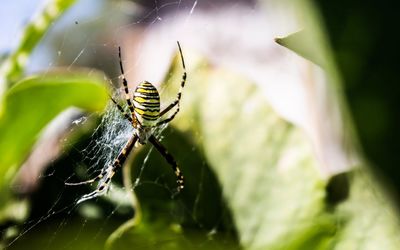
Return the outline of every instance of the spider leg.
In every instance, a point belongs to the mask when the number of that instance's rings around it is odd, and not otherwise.
[[[125,118],[126,119],[130,122],[132,123],[133,121],[131,117],[126,113],[122,107],[123,106],[120,106],[110,95],[110,98],[117,107],[121,113]]]
[[[114,160],[113,164],[108,166],[99,176],[91,180],[86,181],[81,184],[94,182],[95,180],[99,179],[96,190],[92,192],[81,197],[77,202],[77,204],[90,199],[100,196],[104,194],[108,191],[111,180],[118,168],[122,167],[133,148],[135,144],[138,139],[137,135],[135,133],[126,144],[119,154],[117,158]]]
[[[76,186],[80,185],[89,184],[94,182],[100,179],[101,179],[101,177],[103,176],[99,175],[94,178],[86,181],[74,183],[70,183],[68,182],[64,183],[65,185],[70,186]]]
[[[180,108],[180,107],[179,104],[175,112],[169,117],[161,121],[157,122],[156,126],[162,125],[166,123],[168,123],[173,120],[176,115],[179,112]]]
[[[134,120],[135,120],[134,113],[134,109],[129,93],[128,84],[126,79],[124,75],[124,73],[121,56],[121,47],[117,47],[119,48],[119,60],[120,68],[122,75],[123,83],[125,94],[125,98],[128,105],[129,109],[131,113],[131,119]]]
[[[109,166],[103,172],[105,173],[104,174],[100,179],[96,189],[93,191],[89,193],[82,196],[77,202],[77,204],[78,204],[84,201],[100,196],[104,194],[108,191],[111,179],[115,173],[115,172],[113,169],[114,164]]]
[[[182,92],[186,82],[186,78],[187,76],[185,64],[183,55],[181,47],[179,41],[177,41],[177,43],[181,59],[182,65],[184,71],[182,76],[180,88],[176,98],[172,103],[163,110],[160,113],[160,117],[166,113],[170,110],[177,105],[178,105],[178,108],[177,109],[171,117],[167,119],[169,119],[172,120],[179,111],[180,100],[181,98]],[[161,123],[161,124],[166,122],[163,121],[159,122]]]
[[[64,184],[68,186],[76,186],[81,185],[90,184],[101,179],[102,179],[106,172],[106,170],[102,170],[101,173],[94,178],[84,181],[80,182],[73,183],[69,182],[65,182]]]
[[[149,136],[149,140],[160,153],[166,160],[171,166],[177,178],[177,184],[178,186],[177,189],[179,193],[184,187],[184,178],[174,158],[173,157],[160,142],[156,139],[154,135]]]

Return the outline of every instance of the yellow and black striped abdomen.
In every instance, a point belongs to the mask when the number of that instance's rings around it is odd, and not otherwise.
[[[152,126],[158,120],[160,111],[160,99],[159,94],[156,88],[149,82],[146,81],[139,84],[136,89],[133,96],[134,111],[137,118],[138,118],[142,125],[147,126]]]

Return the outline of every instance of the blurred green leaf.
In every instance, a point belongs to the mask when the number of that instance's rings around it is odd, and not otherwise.
[[[46,6],[41,13],[33,18],[31,22],[26,26],[20,42],[18,48],[4,61],[0,67],[0,101],[4,91],[9,87],[13,85],[16,81],[20,79],[24,71],[29,56],[33,50],[41,40],[54,22],[56,20],[76,1],[74,0],[53,0],[48,2]],[[1,105],[0,107],[0,114],[1,112]]]
[[[21,222],[21,221],[25,220],[26,217],[28,213],[28,201],[27,199],[23,199],[21,200],[17,200],[7,201],[9,202],[5,204],[5,206],[0,207],[0,223],[1,223],[8,220]]]
[[[281,38],[275,38],[276,43],[289,49],[306,59],[311,61],[316,64],[324,68],[326,63],[325,64],[325,59],[316,47],[315,48],[316,41],[312,40],[313,36],[309,34],[309,32],[302,30],[303,31],[296,32],[285,37]]]
[[[187,230],[183,231],[179,225],[169,224],[165,224],[159,219],[150,223],[142,223],[134,227],[133,225],[126,228],[123,237],[111,242],[106,249],[117,249],[121,250],[126,249],[132,249],[132,245],[139,249],[156,249],[161,247],[163,249],[205,249],[212,250],[235,249],[240,249],[237,245],[232,244],[232,241],[221,241],[213,240],[213,236],[197,230]]]
[[[94,71],[78,71],[74,72],[58,71],[30,77],[23,80],[7,91],[3,100],[4,111],[0,118],[0,153],[2,156],[0,159],[0,186],[1,190],[0,199],[0,204],[5,204],[10,182],[13,178],[19,166],[27,156],[42,130],[54,117],[67,108],[73,106],[89,111],[102,111],[108,99],[105,79],[103,75]]]
[[[320,176],[311,145],[303,131],[279,117],[272,109],[257,86],[229,72],[207,69],[203,72],[206,79],[192,79],[186,90],[182,111],[175,124],[182,129],[190,128],[185,126],[186,121],[196,119],[199,123],[199,128],[191,133],[201,135],[200,146],[204,151],[206,157],[221,184],[224,196],[232,213],[241,244],[247,249],[285,249],[301,239],[311,239],[314,246],[321,245],[320,239],[324,241],[336,232],[335,221],[324,215],[326,179]],[[188,105],[185,100],[198,101],[197,105]],[[320,230],[313,230],[316,226]]]
[[[375,249],[382,243],[386,249],[398,249],[400,245],[400,229],[396,211],[376,178],[372,177],[364,166],[356,171],[347,173],[349,180],[349,195],[336,203],[329,200],[332,191],[327,189],[331,181],[318,173],[319,167],[309,140],[302,130],[284,120],[274,112],[257,86],[229,72],[204,68],[202,72],[199,68],[196,75],[191,74],[191,82],[187,85],[180,115],[176,119],[174,125],[184,131],[189,130],[193,136],[197,137],[198,147],[203,148],[205,156],[220,183],[228,206],[231,210],[241,245],[247,249]],[[196,126],[187,126],[189,121],[196,121]]]
[[[22,238],[14,242],[9,246],[5,245],[4,249],[22,250],[26,249],[35,250],[42,250],[45,246],[49,249],[54,249],[77,250],[75,249],[99,250],[104,249],[105,240],[106,240],[108,236],[115,227],[114,223],[111,221],[97,220],[88,220],[84,222],[72,219],[67,223],[58,219],[52,218],[52,220],[48,220],[35,226],[34,230],[32,230],[21,235],[15,228],[13,233],[18,235]],[[60,226],[63,222],[65,223],[61,226]]]
[[[353,172],[347,174],[349,181],[351,185],[348,199],[344,202],[338,205],[335,214],[338,217],[342,218],[343,222],[340,226],[339,234],[335,235],[335,250],[360,249],[370,250],[377,249],[393,250],[400,249],[400,228],[399,213],[394,204],[392,198],[388,194],[386,189],[382,187],[380,178],[369,171],[365,166],[362,167]]]

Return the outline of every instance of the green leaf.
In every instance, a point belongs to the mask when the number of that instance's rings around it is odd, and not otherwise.
[[[14,176],[19,166],[27,156],[44,127],[56,116],[61,112],[67,108],[73,106],[89,111],[102,111],[108,99],[107,90],[105,86],[106,82],[102,74],[93,71],[67,72],[59,71],[30,77],[23,80],[7,91],[3,100],[4,111],[0,117],[0,156],[0,186],[2,194],[0,197],[4,198],[10,182]],[[4,204],[2,200],[0,204]]]
[[[121,250],[126,249],[132,249],[132,245],[140,249],[155,249],[160,246],[164,249],[169,249],[173,250],[180,249],[203,249],[214,250],[237,249],[237,244],[236,246],[230,242],[225,242],[213,240],[211,236],[199,231],[189,231],[183,232],[179,225],[164,224],[160,219],[151,223],[142,223],[136,226],[131,225],[126,228],[123,237],[114,239],[115,235],[112,235],[112,241],[108,240],[106,249],[117,249]]]
[[[25,27],[21,40],[17,49],[4,61],[0,67],[0,99],[1,99],[4,91],[15,83],[19,79],[20,79],[24,71],[29,56],[33,50],[41,40],[54,22],[76,1],[74,0],[52,0],[54,1],[49,1],[41,13],[33,18],[31,22]]]
[[[316,50],[316,41],[312,40],[313,36],[310,35],[308,31],[302,30],[303,31],[296,32],[285,37],[281,38],[275,38],[276,43],[289,49],[306,59],[307,59],[320,66],[323,67],[325,66],[325,57],[320,53],[318,47]]]
[[[285,249],[301,239],[311,239],[314,246],[336,231],[335,221],[324,215],[326,179],[319,174],[316,160],[310,142],[301,129],[297,128],[280,117],[274,112],[257,86],[229,72],[214,70],[207,72],[207,80],[193,79],[188,87],[182,107],[182,111],[175,125],[185,130],[185,122],[196,118],[199,122],[199,131],[191,131],[195,134],[201,134],[200,147],[204,148],[204,152],[222,187],[224,196],[232,213],[241,244],[247,249]],[[199,100],[198,105],[193,106],[187,105],[186,100]],[[321,231],[312,229],[317,226]]]
[[[375,249],[383,244],[385,249],[398,249],[400,245],[400,225],[397,212],[379,181],[368,173],[365,166],[345,174],[349,179],[349,195],[337,205],[329,200],[332,191],[328,189],[331,180],[319,175],[319,163],[315,158],[311,143],[302,130],[286,121],[274,112],[257,86],[229,72],[205,68],[201,70],[196,68],[196,76],[191,75],[191,82],[187,85],[181,111],[174,124],[183,131],[187,131],[197,138],[198,147],[204,150],[205,157],[218,178],[225,199],[231,211],[241,245],[246,249],[353,249],[357,248],[368,249]],[[187,126],[189,121],[195,121],[197,126]]]
[[[369,250],[378,249],[393,250],[400,249],[400,231],[399,210],[395,209],[395,205],[392,199],[388,194],[386,189],[382,187],[381,182],[382,180],[377,176],[367,170],[366,165],[356,171],[348,173],[347,175],[351,185],[348,199],[337,207],[335,214],[343,219],[340,229],[340,234],[336,235],[335,250],[358,249],[364,249]]]

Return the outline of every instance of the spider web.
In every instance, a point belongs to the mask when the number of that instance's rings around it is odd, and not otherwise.
[[[52,249],[103,249],[106,239],[112,239],[111,249],[167,247],[171,244],[187,246],[187,242],[194,243],[185,248],[209,248],[208,243],[225,228],[228,233],[234,234],[233,223],[222,197],[216,178],[209,169],[201,148],[195,145],[180,131],[171,126],[162,127],[156,134],[160,141],[176,159],[185,177],[186,186],[181,196],[175,196],[175,176],[160,154],[149,145],[134,149],[131,161],[114,176],[109,194],[77,204],[81,198],[95,189],[97,185],[70,186],[66,183],[84,181],[92,178],[112,162],[134,131],[113,105],[109,105],[106,112],[100,116],[92,114],[62,121],[69,124],[71,132],[80,132],[79,141],[69,137],[64,142],[67,146],[59,158],[54,160],[39,178],[40,187],[31,197],[31,210],[28,218],[22,225],[8,226],[1,233],[11,239],[6,246],[11,249]],[[167,69],[176,50],[176,41],[180,40],[188,69],[188,81],[182,98],[186,103],[191,78],[199,76],[189,70],[193,62],[189,48],[194,48],[206,57],[210,67],[222,65],[248,77],[256,83],[263,94],[284,117],[310,132],[318,130],[303,121],[309,106],[318,107],[310,111],[332,115],[338,113],[317,101],[304,104],[304,99],[301,93],[301,81],[304,71],[298,66],[306,66],[309,71],[308,64],[287,64],[288,60],[299,60],[279,50],[272,39],[300,30],[294,21],[285,15],[273,15],[267,20],[263,17],[277,12],[273,5],[281,1],[265,1],[266,13],[257,12],[251,1],[211,1],[201,0],[175,1],[153,0],[135,4],[129,1],[102,1],[93,0],[80,2],[71,9],[66,16],[56,23],[34,54],[29,71],[50,71],[55,66],[64,66],[66,70],[71,71],[80,66],[101,69],[109,78],[114,98],[124,105],[120,89],[121,77],[118,65],[118,46],[122,47],[123,61],[126,77],[131,84],[146,80],[155,84],[161,95],[161,106],[168,105],[180,84]],[[332,119],[319,119],[324,121],[322,138],[334,146],[331,151],[335,157],[327,157],[336,171],[342,166],[351,165],[344,160],[331,135],[337,132],[325,127]],[[237,235],[216,246],[223,248],[237,248]],[[141,212],[142,222],[140,226],[132,228],[129,220],[133,217],[138,218]],[[232,186],[224,186],[227,193],[233,189],[244,191],[233,179]],[[243,223],[256,230],[257,220],[250,224],[244,216]],[[282,18],[283,28],[275,29],[275,24],[279,24],[278,16]],[[243,109],[251,110],[252,101],[246,101]],[[200,125],[189,120],[186,125],[193,128]],[[211,97],[218,98],[219,92],[208,91]],[[246,9],[237,9],[244,2],[251,7]],[[189,234],[190,230],[201,232],[193,238]],[[140,202],[132,200],[133,191]],[[247,237],[255,238],[253,229]],[[220,175],[220,181],[228,177]],[[223,15],[214,9],[223,10]]]
[[[79,198],[94,190],[97,185],[84,185],[77,187],[69,187],[66,183],[75,181],[83,181],[94,177],[105,167],[111,164],[135,130],[121,115],[117,108],[110,102],[104,114],[99,118],[95,115],[82,116],[71,121],[71,131],[77,130],[94,120],[100,119],[93,132],[77,143],[67,139],[66,144],[68,149],[39,178],[41,186],[32,197],[33,203],[29,219],[20,226],[13,227],[15,234],[7,244],[7,249],[24,249],[28,243],[33,247],[38,246],[42,249],[53,249],[61,247],[66,250],[78,246],[82,249],[97,249],[102,247],[106,239],[123,223],[138,213],[129,201],[129,192],[151,186],[165,191],[169,200],[176,205],[168,212],[178,221],[185,221],[185,217],[189,217],[191,222],[201,227],[205,224],[198,220],[196,212],[197,205],[202,198],[200,192],[193,198],[194,207],[190,207],[175,198],[175,192],[169,181],[175,177],[171,169],[166,168],[165,172],[142,177],[147,172],[151,172],[151,161],[158,153],[151,147],[146,147],[141,151],[142,156],[135,160],[139,162],[135,174],[137,178],[132,180],[132,190],[125,190],[122,183],[122,171],[118,169],[109,193],[78,205]],[[178,10],[188,19],[196,10],[199,1],[188,1],[184,4],[180,1],[160,1],[154,0],[152,8],[139,18],[127,22],[138,7],[130,1],[103,2],[102,4],[81,1],[69,11],[49,33],[32,57],[28,72],[47,71],[57,65],[66,65],[68,71],[77,66],[88,66],[102,69],[111,77],[110,84],[114,92],[114,96],[121,104],[126,103],[121,96],[121,79],[118,70],[118,60],[115,51],[126,31],[137,26],[143,27],[147,30],[168,18],[177,17]],[[127,76],[132,71],[140,71],[145,55],[140,53],[132,66],[124,64]],[[165,125],[155,131],[157,138],[163,143],[165,139],[176,132]],[[205,185],[206,164],[204,158],[200,164],[200,178],[197,184],[201,190]],[[206,233],[213,236],[223,221],[222,216],[207,227]],[[141,79],[159,82],[165,72],[165,69]],[[109,30],[113,30],[111,39],[101,39],[103,25]],[[169,85],[178,83],[169,83],[159,88],[161,96]],[[162,100],[162,105],[167,105],[171,100]],[[164,14],[174,8],[173,15]],[[163,60],[171,60],[166,55]],[[110,53],[113,58],[106,58]],[[205,237],[204,243],[210,238]],[[142,77],[142,72],[136,77]]]

